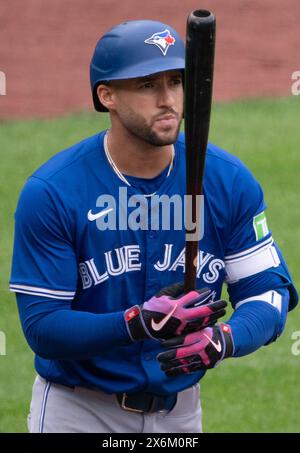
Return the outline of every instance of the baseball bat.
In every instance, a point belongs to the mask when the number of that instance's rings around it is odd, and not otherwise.
[[[184,104],[186,159],[187,199],[186,219],[196,226],[196,230],[201,227],[201,221],[199,213],[199,197],[203,191],[203,181],[210,120],[213,81],[215,38],[216,20],[214,15],[209,11],[203,10],[197,10],[190,13],[187,20],[186,39],[186,63],[184,83],[185,87]],[[199,244],[199,233],[195,233],[195,228],[189,231],[186,226],[185,259],[186,263],[184,287],[186,293],[195,289],[196,281],[198,248]]]

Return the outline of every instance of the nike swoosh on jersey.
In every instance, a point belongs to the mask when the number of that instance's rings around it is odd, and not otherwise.
[[[92,213],[92,210],[89,210],[87,217],[89,221],[94,221],[98,219],[99,218],[103,217],[103,216],[108,214],[109,212],[113,211],[113,208],[108,208],[95,214]]]
[[[222,348],[220,341],[219,339],[218,342],[219,343],[216,343],[208,336],[204,333],[204,335],[215,348],[218,351],[216,352],[221,352]]]
[[[158,331],[161,330],[171,317],[175,311],[177,307],[177,303],[168,314],[158,323],[156,323],[152,317],[151,322],[151,326],[154,331]]]

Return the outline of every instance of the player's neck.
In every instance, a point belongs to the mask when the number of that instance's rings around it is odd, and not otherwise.
[[[109,129],[107,143],[110,155],[121,173],[131,176],[146,178],[153,178],[159,174],[169,165],[172,158],[173,145],[170,145],[159,147],[151,145],[127,133],[120,133],[113,129]]]

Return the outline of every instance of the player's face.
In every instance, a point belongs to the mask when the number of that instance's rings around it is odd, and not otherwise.
[[[120,124],[129,132],[140,139],[155,146],[162,146],[173,144],[176,140],[178,136],[183,114],[183,91],[182,76],[181,71],[169,71],[141,78],[114,82],[112,86],[114,91],[115,109],[115,113]]]

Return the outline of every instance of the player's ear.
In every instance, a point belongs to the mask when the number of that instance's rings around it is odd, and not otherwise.
[[[113,109],[115,105],[114,106],[113,89],[109,82],[104,84],[101,83],[97,88],[97,94],[100,101],[103,105],[105,107],[109,110]]]

